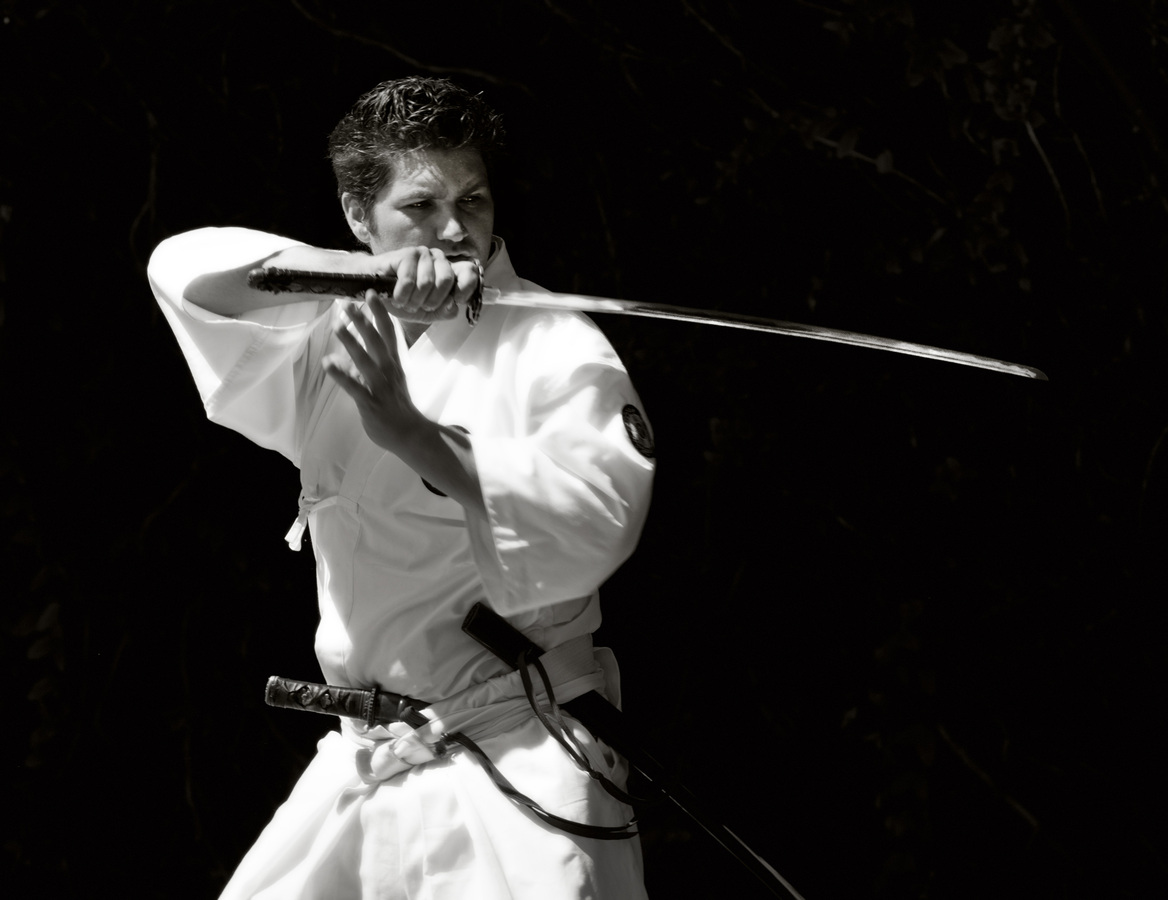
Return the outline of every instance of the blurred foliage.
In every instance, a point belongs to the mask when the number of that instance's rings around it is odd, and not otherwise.
[[[313,676],[311,555],[288,555],[281,537],[296,509],[293,469],[204,421],[187,372],[143,281],[146,258],[162,237],[201,224],[241,224],[349,247],[324,155],[324,137],[350,101],[379,80],[421,71],[448,75],[485,94],[508,118],[511,150],[495,174],[502,233],[522,274],[552,288],[716,307],[883,334],[1035,364],[1051,375],[1049,385],[818,343],[620,319],[600,321],[632,369],[657,433],[660,467],[654,510],[639,552],[607,586],[605,638],[623,659],[626,704],[697,792],[718,797],[735,827],[809,897],[1147,897],[1164,879],[1165,630],[1162,575],[1168,514],[1165,120],[1168,8],[1155,0],[992,0],[974,5],[902,0],[560,0],[420,5],[312,0],[0,0],[0,362],[4,409],[0,454],[5,557],[4,676],[10,689],[3,792],[5,881],[19,897],[76,896],[96,883],[124,897],[212,897],[297,776],[325,724],[265,710],[259,691],[269,673]],[[757,896],[760,891],[678,814],[661,807],[643,815],[648,881],[655,897]]]

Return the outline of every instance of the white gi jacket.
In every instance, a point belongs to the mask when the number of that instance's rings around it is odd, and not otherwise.
[[[470,528],[462,506],[432,490],[405,464],[367,439],[353,402],[322,369],[322,358],[342,349],[333,332],[340,307],[331,299],[312,299],[227,319],[184,300],[185,287],[199,274],[230,269],[272,254],[296,242],[244,229],[201,229],[164,241],[150,260],[149,282],[194,374],[208,417],[289,458],[301,471],[300,515],[289,542],[307,522],[317,563],[320,616],[315,646],[325,682],[384,689],[432,702],[450,700],[455,717],[508,668],[463,633],[460,625],[471,604],[483,599],[545,649],[586,638],[600,623],[597,588],[635,548],[648,507],[654,464],[639,401],[615,352],[593,323],[577,314],[488,306],[474,329],[461,317],[433,324],[409,349],[398,333],[400,355],[412,399],[423,416],[468,431],[489,519]],[[469,755],[460,753],[410,769],[395,759],[379,780],[359,777],[357,759],[394,736],[348,720],[321,742],[317,757],[243,863],[223,896],[275,898],[635,898],[643,895],[637,843],[573,838],[538,822],[503,798]],[[504,717],[485,710],[478,741],[510,780],[550,811],[580,821],[619,825],[629,811],[598,790],[518,704],[508,701]],[[616,699],[615,667],[602,650],[591,657],[587,666],[567,673],[569,694],[597,687]],[[516,277],[503,244],[496,239],[484,280],[498,289],[540,289]],[[596,767],[621,778],[620,761],[584,734]]]

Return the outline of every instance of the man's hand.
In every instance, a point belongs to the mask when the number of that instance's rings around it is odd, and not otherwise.
[[[337,355],[329,356],[322,362],[326,371],[355,402],[367,434],[377,445],[400,455],[402,446],[427,421],[412,403],[398,353],[394,326],[379,295],[372,290],[363,310],[358,304],[346,303],[342,309],[342,324],[335,332],[348,354],[348,361]]]
[[[349,357],[329,356],[322,362],[326,371],[355,402],[367,434],[372,441],[397,456],[429,483],[463,506],[469,515],[486,516],[486,511],[469,441],[465,433],[433,422],[421,414],[412,401],[398,352],[394,324],[381,300],[375,297],[362,309],[358,304],[346,304],[343,309],[344,319],[337,333]]]
[[[479,286],[480,268],[474,260],[463,258],[449,259],[440,249],[422,247],[409,247],[359,259],[360,255],[354,256],[360,271],[373,274],[395,276],[396,283],[392,296],[371,291],[365,296],[371,310],[381,305],[374,298],[384,301],[391,313],[403,321],[425,323],[451,318],[458,314],[458,305],[467,302]]]

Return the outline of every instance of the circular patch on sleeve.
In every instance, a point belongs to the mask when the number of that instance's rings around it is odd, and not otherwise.
[[[640,411],[633,404],[626,404],[622,410],[622,417],[626,432],[631,442],[638,452],[645,457],[651,459],[655,458],[655,445],[649,427]]]

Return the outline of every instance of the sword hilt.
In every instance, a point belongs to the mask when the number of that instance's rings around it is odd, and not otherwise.
[[[268,268],[258,267],[250,270],[245,277],[249,288],[270,293],[301,293],[324,296],[343,297],[361,300],[370,289],[387,294],[393,293],[397,280],[393,274],[332,273],[326,272],[288,269],[276,267]],[[478,273],[478,283],[475,291],[466,304],[466,317],[471,326],[477,322],[483,303],[484,283],[482,265],[475,260]]]
[[[385,293],[392,293],[397,280],[393,274],[377,275],[349,273],[334,273],[276,268],[254,268],[247,273],[247,283],[250,288],[270,293],[302,293],[362,299],[368,289],[373,289]]]
[[[270,706],[341,716],[362,720],[371,728],[377,725],[401,721],[414,725],[427,721],[424,717],[418,718],[417,710],[426,706],[426,703],[393,692],[376,689],[364,689],[306,682],[272,675],[266,684],[265,703]]]

